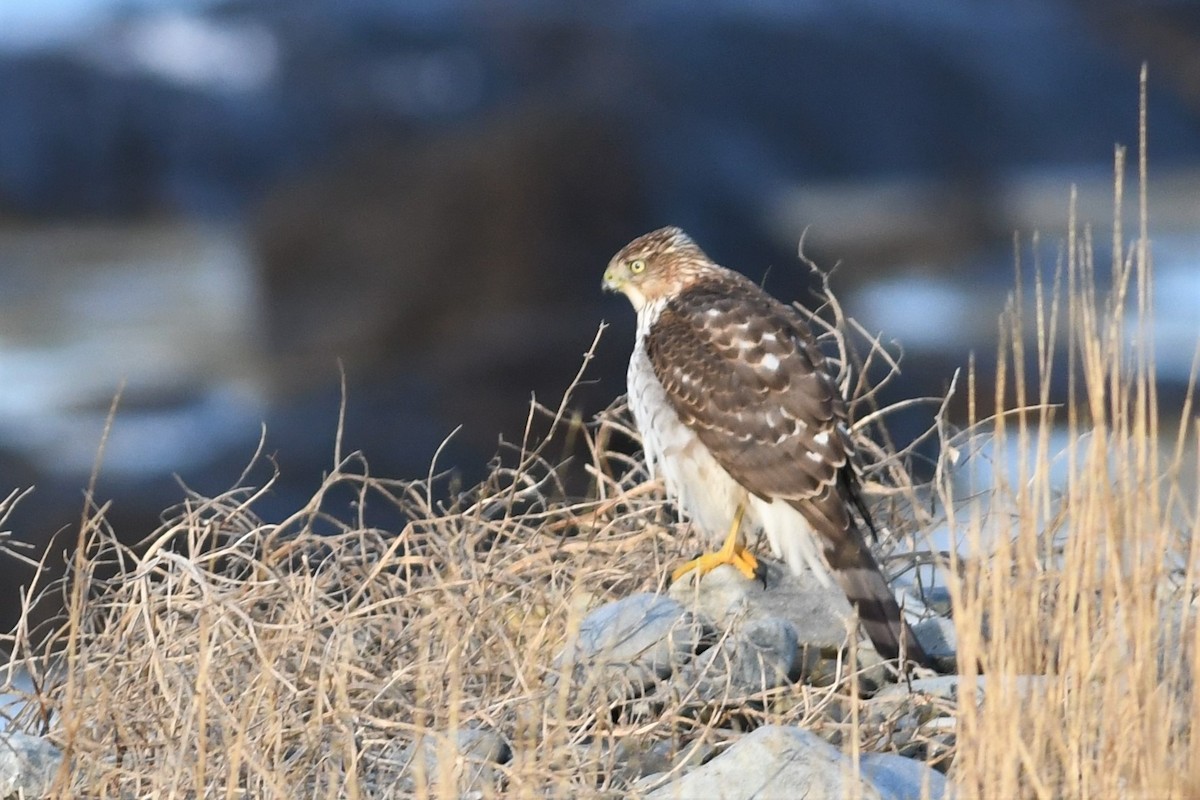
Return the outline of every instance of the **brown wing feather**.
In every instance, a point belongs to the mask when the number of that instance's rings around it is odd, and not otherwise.
[[[846,420],[846,408],[810,331],[796,313],[735,272],[695,284],[668,302],[647,336],[647,356],[681,420],[694,429],[719,463],[740,483],[759,497],[806,501],[819,497],[824,487],[836,486],[852,446],[836,424]],[[827,509],[836,523],[846,507]]]
[[[857,608],[867,633],[885,657],[897,657],[904,639],[909,658],[920,663],[929,662],[901,617],[901,612],[848,508],[851,501],[864,510],[858,498],[858,482],[851,463],[853,444],[842,425],[847,416],[845,403],[808,326],[795,312],[737,273],[723,270],[669,300],[649,332],[646,345],[651,364],[678,416],[696,432],[718,463],[747,490],[764,499],[783,499],[798,509],[819,537],[825,557],[835,578]]]

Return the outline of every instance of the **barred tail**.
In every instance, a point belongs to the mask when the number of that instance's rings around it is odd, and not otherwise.
[[[903,617],[900,609],[878,566],[869,552],[863,552],[865,558],[852,565],[833,566],[833,575],[856,610],[863,628],[879,653],[886,659],[897,659],[903,654],[906,661],[914,662],[921,666],[932,667],[932,663]]]
[[[859,528],[850,516],[847,506],[847,493],[870,526],[870,518],[851,487],[843,486],[841,491],[830,485],[821,495],[807,502],[793,504],[809,523],[820,542],[824,556],[834,578],[857,611],[863,628],[881,655],[888,659],[897,659],[903,653],[905,660],[928,668],[934,666],[901,614],[900,608]]]

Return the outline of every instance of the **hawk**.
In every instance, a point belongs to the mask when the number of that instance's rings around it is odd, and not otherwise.
[[[762,530],[773,552],[796,574],[807,564],[826,586],[832,574],[856,610],[867,635],[884,658],[904,657],[923,665],[929,661],[902,616],[898,604],[866,542],[854,512],[874,531],[860,494],[846,405],[812,332],[796,310],[778,301],[741,274],[716,264],[678,227],[666,227],[636,238],[613,257],[604,274],[603,288],[625,294],[637,312],[637,339],[628,370],[628,402],[643,443],[651,475],[662,475],[668,496],[704,535],[723,545],[676,570],[673,580],[694,569],[701,575],[727,562],[752,579],[759,573],[757,561],[741,542],[740,529]]]

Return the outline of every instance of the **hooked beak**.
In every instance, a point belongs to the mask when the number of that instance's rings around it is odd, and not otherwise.
[[[609,266],[604,273],[602,283],[602,289],[611,292],[621,292],[625,283],[625,278],[617,267]]]
[[[639,287],[630,281],[630,274],[627,267],[623,264],[610,264],[603,274],[602,288],[606,291],[624,294],[629,300],[639,314],[646,303],[646,299]]]

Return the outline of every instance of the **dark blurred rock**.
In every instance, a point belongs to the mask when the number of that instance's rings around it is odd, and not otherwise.
[[[15,211],[51,218],[96,216],[124,218],[170,212],[225,214],[254,194],[278,170],[281,158],[290,150],[283,114],[273,114],[277,124],[262,129],[262,114],[274,105],[268,96],[248,96],[240,103],[141,74],[111,73],[62,53],[41,53],[33,56],[0,58],[0,141],[0,203]]]
[[[1117,54],[1130,70],[1138,69],[1142,64],[1148,64],[1153,86],[1164,85],[1196,114],[1200,114],[1200,6],[1186,0],[1141,4],[1076,0],[1075,4],[1088,24],[1098,32],[1099,38],[1114,45]]]
[[[254,229],[263,268],[272,347],[283,370],[281,387],[311,381],[311,365],[343,360],[352,381],[386,382],[401,374],[418,375],[429,385],[436,415],[428,423],[446,432],[463,423],[462,438],[489,456],[498,437],[520,442],[532,397],[556,406],[610,306],[599,289],[599,276],[610,254],[651,224],[645,202],[647,191],[632,153],[627,129],[605,115],[542,107],[494,120],[471,131],[416,143],[401,141],[374,144],[329,164],[305,180],[279,188],[260,209]],[[601,408],[623,390],[624,361],[632,342],[632,312],[622,314],[620,336],[611,336],[587,374],[603,380],[604,391],[579,396],[586,414]]]
[[[1135,7],[1074,2],[943,4],[743,3],[727,0],[682,4],[436,3],[232,0],[183,9],[124,5],[71,42],[0,53],[0,208],[6,219],[248,215],[265,265],[271,341],[268,448],[285,471],[266,513],[288,514],[329,466],[340,398],[336,358],[346,362],[349,388],[344,450],[365,449],[376,475],[421,476],[446,433],[465,424],[438,464],[478,478],[500,437],[521,439],[531,394],[556,405],[602,317],[613,323],[575,405],[587,413],[621,393],[634,316],[621,298],[601,298],[597,277],[608,257],[633,236],[668,222],[685,226],[717,260],[743,271],[782,298],[805,298],[806,271],[794,256],[799,233],[806,230],[806,252],[825,268],[844,260],[834,287],[841,292],[905,265],[915,276],[954,272],[974,295],[1010,284],[1010,228],[1039,222],[1085,163],[1100,189],[1080,196],[1105,207],[1112,145],[1136,142],[1137,64],[1150,59],[1151,165],[1200,159],[1194,54],[1195,11],[1182,1]],[[940,350],[912,348],[887,400],[939,392],[970,349],[989,352],[947,321],[946,308],[908,305],[889,292],[883,303],[918,321],[939,320]],[[40,486],[12,527],[39,540],[76,519],[87,472],[51,479],[19,470],[11,484]],[[101,498],[117,497],[112,517],[141,536],[182,492],[161,464],[155,473],[102,482]],[[256,424],[185,473],[186,482],[212,492],[228,487],[255,446]],[[1195,179],[1187,174],[1166,204],[1191,230]],[[173,42],[218,44],[229,59],[199,47],[200,71]],[[893,417],[901,444],[928,424],[925,412],[910,424]],[[12,294],[12,265],[4,264],[0,288]],[[1011,181],[1017,169],[1050,182]],[[1163,171],[1155,172],[1153,197],[1163,197]]]

